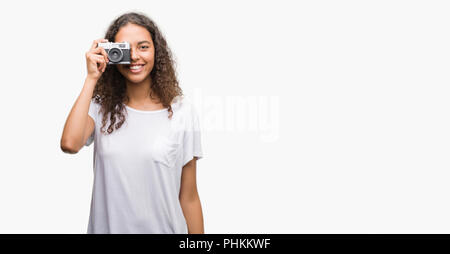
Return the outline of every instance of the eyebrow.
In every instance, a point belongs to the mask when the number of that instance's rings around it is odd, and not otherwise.
[[[149,43],[150,45],[150,42],[148,41],[140,41],[140,43],[139,41],[137,45],[139,45],[145,43]]]

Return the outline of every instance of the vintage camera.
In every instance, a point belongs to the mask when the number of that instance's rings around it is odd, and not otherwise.
[[[98,43],[98,46],[104,48],[108,56],[109,61],[108,64],[131,64],[130,48],[130,44],[127,42],[107,42],[105,43]]]

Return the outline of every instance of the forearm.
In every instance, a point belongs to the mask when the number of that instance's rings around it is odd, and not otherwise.
[[[188,234],[204,234],[204,228],[202,211],[200,199],[198,195],[196,195],[196,197],[188,200],[182,199],[180,199],[180,203],[185,217],[188,228]]]
[[[82,142],[83,140],[84,134],[91,98],[97,81],[89,78],[86,78],[84,85],[81,92],[71,110],[65,124],[62,135],[61,140],[61,148],[73,150],[77,151],[83,146]]]

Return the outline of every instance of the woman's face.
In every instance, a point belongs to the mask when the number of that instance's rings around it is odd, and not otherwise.
[[[120,73],[129,81],[133,83],[139,83],[146,79],[149,75],[154,65],[154,57],[155,53],[151,36],[148,30],[141,26],[134,24],[128,23],[128,24],[120,28],[118,32],[115,37],[115,42],[122,42],[126,41],[130,43],[131,52],[131,65],[118,64],[117,67]]]

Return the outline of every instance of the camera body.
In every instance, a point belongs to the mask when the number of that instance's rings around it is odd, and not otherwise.
[[[130,45],[128,42],[107,42],[105,43],[98,43],[98,47],[103,47],[105,50],[108,56],[109,61],[108,64],[131,64]]]

